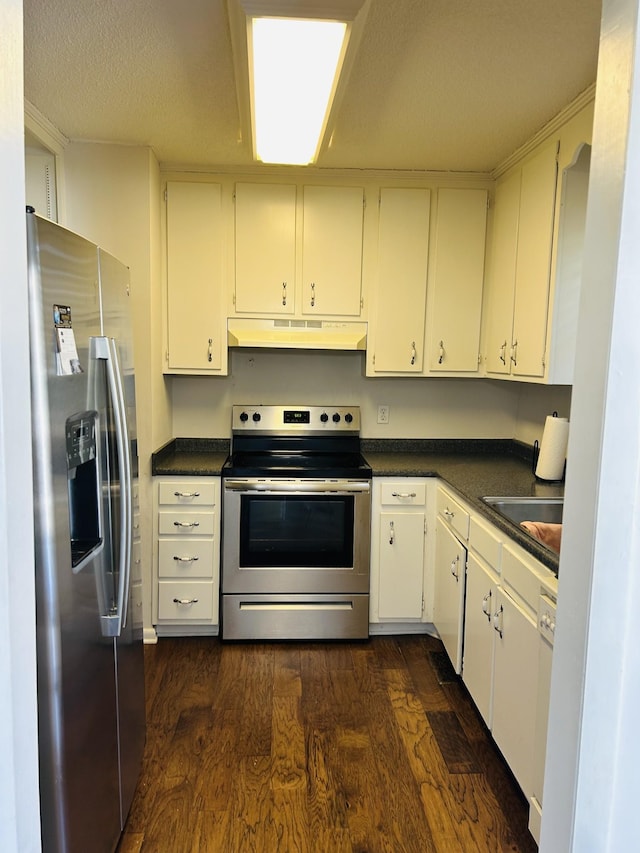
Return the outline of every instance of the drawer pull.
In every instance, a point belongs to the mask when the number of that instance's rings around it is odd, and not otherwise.
[[[181,498],[192,498],[201,496],[199,492],[185,492],[175,491],[174,496]]]
[[[391,497],[398,498],[416,498],[416,494],[415,492],[407,493],[403,493],[393,492]]]
[[[198,599],[197,598],[189,599],[183,599],[173,598],[173,603],[175,603],[181,605],[189,605],[198,603]]]
[[[194,562],[199,560],[198,556],[185,557],[174,555],[173,557],[174,561],[185,562],[189,563]]]
[[[199,522],[195,521],[188,522],[174,521],[173,523],[175,527],[190,528],[199,527]]]
[[[445,517],[449,519],[453,519],[455,515],[454,511],[453,513],[448,507],[446,508],[445,508],[443,513]]]

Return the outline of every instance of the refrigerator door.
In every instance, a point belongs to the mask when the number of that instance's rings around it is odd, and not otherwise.
[[[123,827],[131,804],[140,771],[145,741],[145,714],[143,636],[142,620],[136,620],[136,609],[131,603],[133,583],[140,585],[141,579],[133,577],[132,570],[135,564],[132,557],[133,533],[130,523],[126,545],[128,570],[124,592],[124,616],[120,632],[116,640],[117,680],[119,719],[119,750],[121,797],[121,822]],[[127,452],[129,457],[129,482],[123,485],[117,478],[118,464],[113,465],[109,474],[111,485],[110,490],[115,507],[124,499],[133,510],[133,495],[137,493],[138,467],[136,423],[134,356],[129,289],[129,269],[118,260],[103,250],[99,250],[100,290],[102,313],[102,333],[112,344],[119,370],[124,432],[122,446],[112,440],[112,457],[118,461],[121,453]]]
[[[120,834],[116,690],[113,637],[104,636],[102,618],[113,601],[113,588],[102,570],[110,546],[109,519],[102,510],[100,468],[102,448],[98,430],[103,416],[92,403],[94,395],[90,388],[90,340],[100,335],[97,247],[55,224],[28,214],[30,329],[32,372],[36,570],[40,774],[43,850],[58,853],[112,852]]]

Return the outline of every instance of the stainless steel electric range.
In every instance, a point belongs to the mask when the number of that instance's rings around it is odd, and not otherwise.
[[[360,453],[360,408],[352,406],[233,406],[231,452],[223,468],[223,520],[221,596],[222,638],[227,640],[352,639],[368,638],[371,470]]]

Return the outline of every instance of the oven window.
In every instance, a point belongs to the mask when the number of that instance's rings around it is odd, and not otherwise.
[[[241,498],[240,547],[240,567],[254,567],[351,568],[353,564],[354,495],[324,495],[302,496],[246,495]]]

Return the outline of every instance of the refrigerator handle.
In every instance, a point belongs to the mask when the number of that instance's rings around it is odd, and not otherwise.
[[[105,636],[119,637],[126,623],[131,566],[132,520],[131,459],[123,384],[116,343],[115,339],[101,336],[93,338],[94,353],[96,358],[103,359],[106,363],[107,384],[113,407],[118,455],[118,471],[120,486],[120,522],[121,540],[119,544],[118,588],[116,612],[112,615],[102,616],[102,629]]]

